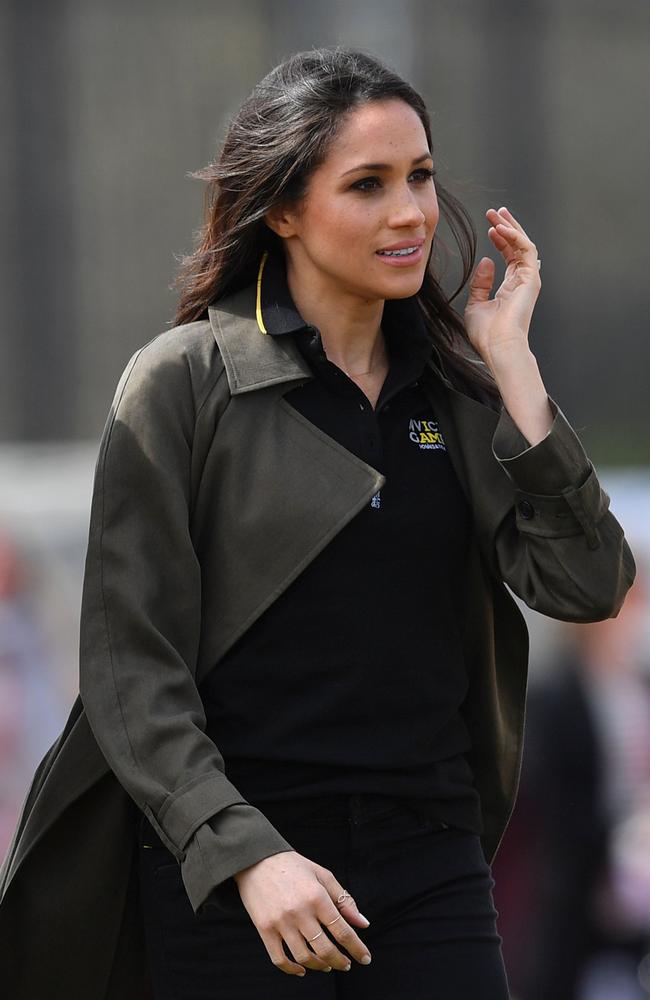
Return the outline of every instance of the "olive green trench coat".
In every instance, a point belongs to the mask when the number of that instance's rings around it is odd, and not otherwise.
[[[313,375],[292,341],[264,335],[256,319],[255,288],[247,288],[210,309],[210,319],[163,332],[135,353],[121,376],[101,441],[95,474],[81,613],[80,692],[64,731],[38,767],[0,876],[0,981],[11,1000],[138,1000],[149,995],[137,885],[134,824],[143,811],[178,860],[191,905],[198,911],[212,890],[223,891],[234,872],[292,845],[228,782],[219,750],[205,734],[205,717],[197,686],[228,649],[383,485],[384,477],[309,422],[282,397]],[[472,760],[481,801],[486,859],[493,859],[515,801],[522,749],[528,649],[526,624],[504,582],[532,608],[561,620],[590,621],[616,615],[636,572],[632,555],[580,442],[553,400],[553,426],[545,439],[531,448],[504,409],[498,412],[452,386],[435,351],[425,379],[448,450],[473,512],[465,654],[470,681],[463,710],[473,742]]]

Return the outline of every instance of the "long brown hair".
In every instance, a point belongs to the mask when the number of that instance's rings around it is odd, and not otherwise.
[[[194,251],[183,260],[177,284],[182,289],[175,323],[182,324],[206,317],[209,304],[254,281],[262,251],[278,249],[282,241],[265,225],[264,216],[275,204],[297,202],[304,196],[311,173],[323,162],[345,114],[362,103],[399,97],[415,110],[423,125],[430,151],[432,147],[430,118],[422,97],[407,83],[369,54],[356,50],[340,47],[315,49],[293,55],[260,81],[231,121],[219,156],[207,167],[192,175],[207,182],[204,225],[199,231]],[[476,232],[468,212],[456,198],[435,181],[440,210],[459,249],[462,266],[461,282],[451,295],[446,295],[434,274],[434,251],[417,297],[428,328],[448,372],[464,388],[489,399],[497,397],[495,382],[471,346],[462,318],[451,304],[471,277],[476,253]]]

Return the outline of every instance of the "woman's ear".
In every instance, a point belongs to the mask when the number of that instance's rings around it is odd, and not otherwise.
[[[295,234],[295,212],[285,204],[278,204],[269,210],[264,216],[264,220],[267,226],[277,235],[282,238],[287,238]]]

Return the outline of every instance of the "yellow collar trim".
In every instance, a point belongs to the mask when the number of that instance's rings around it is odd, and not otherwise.
[[[262,256],[258,270],[256,292],[256,317],[258,328],[263,335],[268,333],[263,320],[261,301],[262,281],[263,272],[268,256],[268,251],[265,251]]]

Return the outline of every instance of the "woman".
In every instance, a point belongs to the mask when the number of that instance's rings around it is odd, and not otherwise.
[[[209,181],[207,220],[195,253],[186,263],[177,325],[136,351],[120,380],[97,462],[82,610],[79,704],[34,781],[5,870],[0,926],[12,948],[2,973],[16,995],[70,995],[133,997],[282,997],[298,989],[307,997],[507,998],[489,867],[512,809],[519,770],[526,677],[526,629],[503,581],[540,612],[577,622],[616,615],[634,575],[634,561],[579,441],[544,387],[526,336],[541,283],[536,247],[507,208],[487,210],[488,236],[506,264],[505,280],[491,299],[496,265],[486,257],[473,272],[474,234],[462,207],[435,182],[429,119],[421,98],[399,77],[364,54],[346,50],[319,50],[293,56],[262,81],[232,121],[218,162],[202,174]],[[464,318],[455,313],[436,279],[435,233],[444,210],[464,258],[463,286],[472,277]],[[75,861],[74,889],[52,885],[54,861],[65,868],[66,851]],[[16,972],[25,936],[40,950],[40,968]],[[72,980],[63,945],[72,932],[81,942]],[[144,925],[148,972],[143,982],[138,929]],[[103,830],[104,864],[93,854],[96,830]]]

